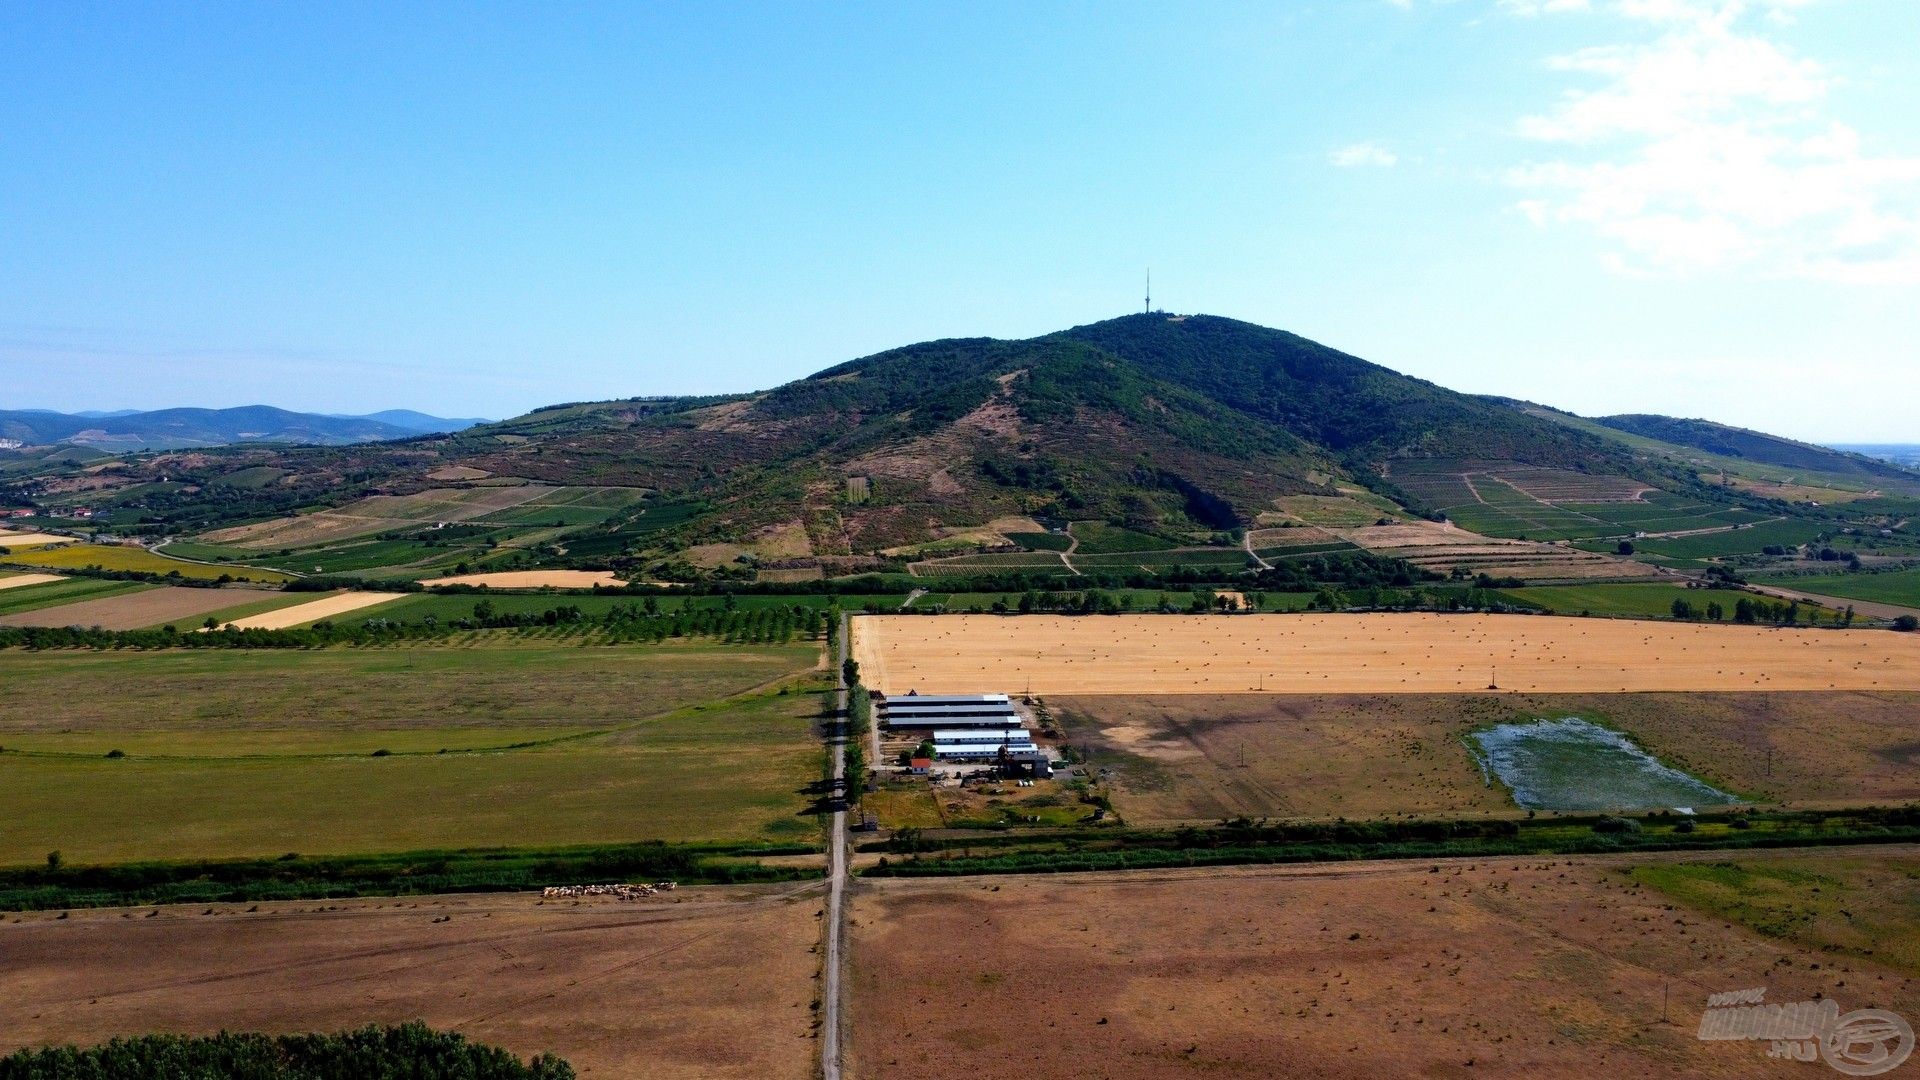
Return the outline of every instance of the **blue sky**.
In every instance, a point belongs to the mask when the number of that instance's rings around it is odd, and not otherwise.
[[[1453,388],[1534,398],[1585,413],[1652,411],[1711,417],[1817,440],[1920,440],[1920,64],[1920,5],[1907,0],[1328,0],[1314,4],[328,5],[9,4],[0,13],[0,406],[74,409],[263,403],[335,412],[399,407],[499,417],[552,401],[762,388],[858,355],[935,336],[1031,336],[1135,309],[1150,266],[1158,304],[1276,325]]]

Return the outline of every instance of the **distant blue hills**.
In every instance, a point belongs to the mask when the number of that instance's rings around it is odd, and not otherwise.
[[[0,439],[25,446],[80,445],[113,452],[198,448],[250,443],[341,445],[406,438],[461,430],[486,421],[478,418],[444,418],[401,408],[360,416],[301,413],[268,406],[247,406],[223,409],[175,408],[148,411],[128,410],[69,413],[34,409],[0,410]]]

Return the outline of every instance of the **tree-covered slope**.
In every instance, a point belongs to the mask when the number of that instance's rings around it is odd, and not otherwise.
[[[1911,481],[1916,478],[1911,470],[1865,455],[1840,451],[1701,419],[1686,419],[1652,414],[1629,414],[1596,418],[1597,422],[1611,429],[1728,457],[1791,469],[1803,469],[1827,474]]]

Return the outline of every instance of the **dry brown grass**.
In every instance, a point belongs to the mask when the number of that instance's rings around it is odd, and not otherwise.
[[[1809,808],[1920,802],[1920,743],[1911,727],[1920,694],[1831,692],[1782,694],[1416,695],[1062,697],[1051,700],[1072,742],[1111,774],[1117,810],[1133,825],[1201,821],[1237,816],[1317,819],[1463,816],[1518,812],[1501,787],[1488,787],[1463,742],[1469,731],[1493,723],[1574,716],[1597,719],[1626,732],[1661,759],[1750,799]]]
[[[1694,1037],[1706,997],[1718,991],[1767,986],[1769,1002],[1835,997],[1847,1008],[1878,1006],[1920,1014],[1920,990],[1900,973],[1870,960],[1846,960],[1699,916],[1624,877],[1626,863],[1594,859],[1481,860],[1391,864],[926,881],[880,880],[861,885],[852,907],[851,1074],[965,1080],[1095,1075],[1113,1080],[1198,1076],[1366,1078],[1391,1077],[1751,1077],[1778,1072],[1764,1044],[1704,1042]],[[1911,865],[1911,854],[1877,856]]]
[[[812,1028],[818,896],[788,888],[687,889],[637,904],[589,901],[544,904],[529,896],[475,896],[157,909],[82,911],[62,920],[50,912],[0,919],[0,1027],[9,1049],[159,1031],[209,1035],[222,1029],[279,1032],[334,1030],[418,1019],[527,1056],[549,1051],[567,1058],[585,1078],[661,1077],[694,1080],[808,1080],[817,1051]]]
[[[1027,692],[1043,694],[1444,693],[1484,691],[1495,676],[1502,691],[1565,693],[1845,690],[1920,690],[1920,636],[1874,631],[1799,630],[1511,615],[1371,614],[1367,615],[1103,616],[860,616],[854,620],[854,650],[866,685],[885,693]]]

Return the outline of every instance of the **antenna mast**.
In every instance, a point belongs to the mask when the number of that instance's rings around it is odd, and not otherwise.
[[[1144,313],[1151,314],[1151,272],[1149,267],[1146,273],[1146,289]]]

